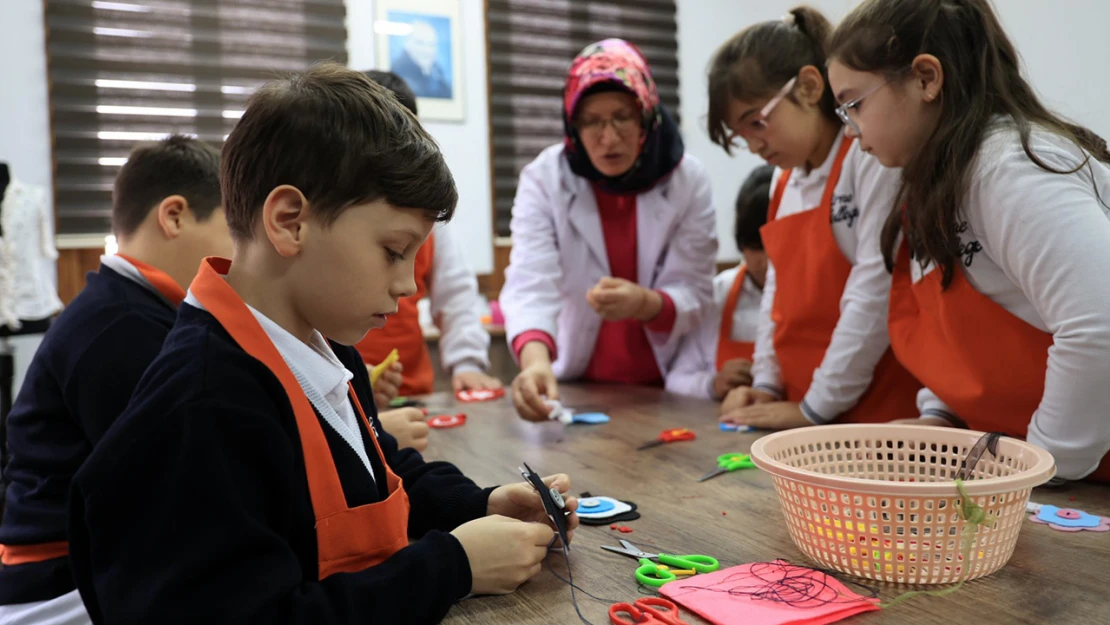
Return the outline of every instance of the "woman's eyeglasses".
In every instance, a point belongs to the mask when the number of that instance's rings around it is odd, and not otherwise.
[[[606,127],[611,125],[616,134],[621,138],[629,136],[640,129],[641,118],[637,115],[627,114],[619,114],[607,119],[595,119],[581,120],[575,123],[575,127],[582,139],[595,140],[601,138],[605,131]]]

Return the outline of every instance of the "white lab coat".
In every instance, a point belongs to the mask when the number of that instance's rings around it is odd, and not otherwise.
[[[580,378],[589,364],[602,320],[586,301],[586,292],[611,273],[600,218],[590,181],[571,173],[561,144],[547,148],[521,172],[511,223],[513,245],[500,298],[510,347],[517,336],[529,330],[541,330],[556,341],[557,357],[552,367],[559,380]],[[715,216],[709,178],[700,163],[688,153],[669,178],[637,197],[637,272],[639,285],[667,292],[676,306],[676,321],[670,334],[646,332],[660,370],[665,377],[672,363],[681,337],[696,327],[712,300],[717,243]]]
[[[468,264],[450,226],[445,223],[435,229],[433,262],[427,289],[432,319],[442,334],[438,342],[441,368],[450,375],[468,371],[488,371],[490,367],[489,351],[490,337],[481,321],[477,280],[475,273]]]

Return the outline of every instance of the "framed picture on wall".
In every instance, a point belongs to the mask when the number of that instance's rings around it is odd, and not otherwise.
[[[460,0],[376,0],[375,32],[377,39],[377,56],[379,69],[391,71],[404,79],[415,93],[420,116],[424,120],[464,121],[464,78],[460,28]]]

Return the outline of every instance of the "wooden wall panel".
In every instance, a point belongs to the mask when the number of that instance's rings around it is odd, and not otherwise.
[[[58,289],[59,297],[66,306],[85,287],[85,277],[87,272],[96,270],[99,265],[99,259],[105,249],[101,248],[84,248],[60,249],[57,267],[58,271]]]

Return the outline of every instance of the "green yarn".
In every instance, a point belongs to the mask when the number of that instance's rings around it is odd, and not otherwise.
[[[961,498],[960,514],[966,523],[961,535],[961,554],[965,569],[964,576],[954,585],[946,588],[934,590],[908,591],[887,602],[880,603],[879,607],[885,609],[895,606],[912,598],[923,595],[937,597],[941,597],[954,593],[960,589],[970,574],[971,568],[971,562],[970,557],[975,535],[980,525],[991,522],[993,520],[980,505],[971,500],[966,490],[962,479],[958,478],[954,482]]]

